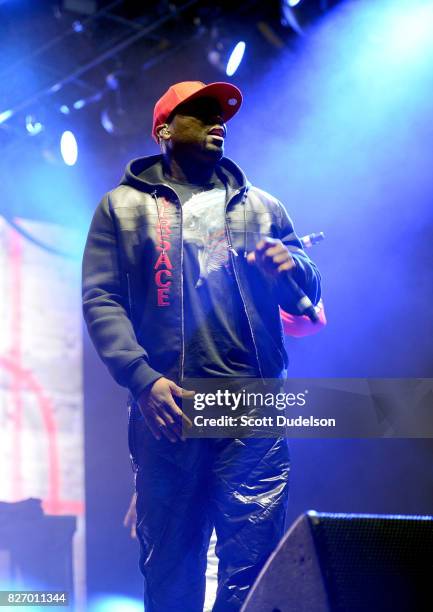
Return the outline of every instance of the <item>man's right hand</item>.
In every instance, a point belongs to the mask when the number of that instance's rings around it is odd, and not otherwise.
[[[157,440],[161,440],[161,435],[163,435],[172,442],[185,439],[182,434],[182,426],[192,427],[192,422],[182,411],[176,403],[173,397],[188,398],[192,398],[196,392],[183,389],[174,382],[162,376],[141,393],[137,401],[141,412],[150,431]]]

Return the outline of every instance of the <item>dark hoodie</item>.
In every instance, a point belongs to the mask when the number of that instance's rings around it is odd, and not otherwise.
[[[100,356],[118,383],[129,388],[135,399],[150,384],[163,375],[181,384],[185,369],[184,253],[181,203],[176,192],[164,180],[161,169],[161,155],[134,160],[128,166],[120,185],[104,197],[95,212],[89,232],[83,260],[83,311],[90,335]],[[278,200],[249,184],[240,168],[229,159],[223,157],[216,169],[227,190],[226,207],[226,236],[235,280],[253,342],[259,373],[264,378],[280,377],[288,362],[285,350],[278,305],[291,314],[298,314],[297,302],[284,275],[277,280],[266,277],[258,267],[248,264],[245,257],[264,236],[279,238],[290,250],[297,266],[292,276],[315,305],[320,298],[320,276],[315,265],[306,255],[284,208]]]

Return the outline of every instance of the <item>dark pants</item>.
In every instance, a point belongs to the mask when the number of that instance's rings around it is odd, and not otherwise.
[[[219,560],[217,597],[212,612],[239,611],[249,590],[267,559],[283,535],[288,493],[289,459],[287,441],[283,438],[248,438],[188,439],[184,442],[172,443],[165,439],[155,440],[136,409],[132,409],[130,425],[130,448],[136,464],[137,514],[137,532],[141,548],[140,567],[145,579],[145,612],[202,612],[204,604],[206,559],[211,532],[215,524],[217,538],[216,554]]]

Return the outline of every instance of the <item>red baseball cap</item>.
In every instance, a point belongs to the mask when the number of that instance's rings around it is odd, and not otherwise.
[[[158,141],[156,130],[157,126],[165,123],[170,115],[178,105],[202,97],[208,97],[216,99],[219,102],[223,119],[225,123],[236,114],[240,107],[242,102],[242,95],[240,90],[235,86],[229,83],[223,82],[217,82],[206,85],[205,83],[197,81],[187,81],[172,85],[156,103],[154,109],[153,119],[152,136],[157,143]]]

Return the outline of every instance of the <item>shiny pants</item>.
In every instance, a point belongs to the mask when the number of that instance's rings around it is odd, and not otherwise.
[[[213,612],[238,612],[258,574],[283,535],[288,493],[289,460],[287,440],[283,438],[212,438],[190,439],[173,443],[165,439],[155,440],[140,416],[133,409],[130,423],[129,442],[136,469],[137,511],[137,532],[140,544],[140,567],[144,577],[144,603],[146,612],[202,612],[204,605],[206,557],[212,530],[215,525],[217,537],[216,554],[218,558],[218,590]]]

